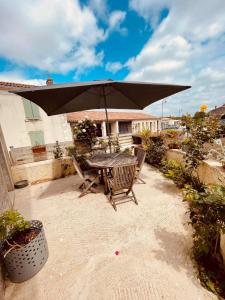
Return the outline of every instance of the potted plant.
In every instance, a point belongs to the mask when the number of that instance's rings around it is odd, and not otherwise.
[[[42,222],[37,220],[27,221],[23,218],[19,212],[15,210],[8,210],[0,214],[0,228],[1,254],[9,279],[13,282],[22,282],[29,279],[42,269],[48,258],[48,248],[45,236]]]

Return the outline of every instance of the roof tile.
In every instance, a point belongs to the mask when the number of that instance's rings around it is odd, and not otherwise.
[[[160,118],[143,112],[112,112],[108,111],[108,117],[110,121],[114,121],[118,120],[122,121],[139,120],[147,120],[158,119]],[[86,117],[92,120],[97,121],[103,121],[107,118],[104,111],[79,111],[81,112],[77,112],[69,113],[67,115],[67,120],[70,122],[75,122],[84,119]]]

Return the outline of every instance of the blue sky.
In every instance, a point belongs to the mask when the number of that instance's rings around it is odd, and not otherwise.
[[[55,83],[111,78],[112,79],[172,83],[192,85],[192,89],[168,98],[164,106],[164,114],[171,115],[196,111],[201,103],[206,103],[211,108],[225,103],[225,19],[224,15],[225,7],[225,0],[208,1],[206,6],[204,0],[138,0],[63,0],[41,0],[37,1],[21,0],[13,0],[13,10],[10,1],[0,0],[0,80],[4,81],[25,82],[37,84],[44,84],[48,76],[53,77]],[[161,104],[158,102],[145,109],[154,114],[161,115]]]

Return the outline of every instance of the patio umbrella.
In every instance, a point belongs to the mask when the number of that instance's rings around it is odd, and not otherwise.
[[[152,83],[138,82],[115,81],[111,80],[95,80],[97,81],[64,84],[55,84],[44,86],[28,88],[20,90],[11,91],[39,105],[48,115],[55,115],[65,113],[94,109],[100,109],[104,108],[106,114],[107,134],[109,138],[110,152],[111,150],[111,142],[109,132],[109,123],[107,110],[108,108],[121,109],[142,109],[151,104],[159,100],[189,88],[190,86],[173,85]]]

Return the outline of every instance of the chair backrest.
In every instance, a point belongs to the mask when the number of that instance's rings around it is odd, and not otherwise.
[[[141,169],[144,163],[146,155],[146,151],[144,149],[140,148],[139,149],[138,147],[137,152],[136,154],[138,163],[137,165],[139,169]]]
[[[128,189],[129,191],[132,187],[134,182],[136,171],[136,165],[138,164],[130,164],[129,165],[119,166],[117,167],[113,167],[112,172],[112,189],[115,193],[115,191],[119,191],[123,189]]]
[[[78,174],[81,179],[85,179],[82,171],[79,165],[79,164],[76,159],[74,155],[72,155],[73,164]]]

